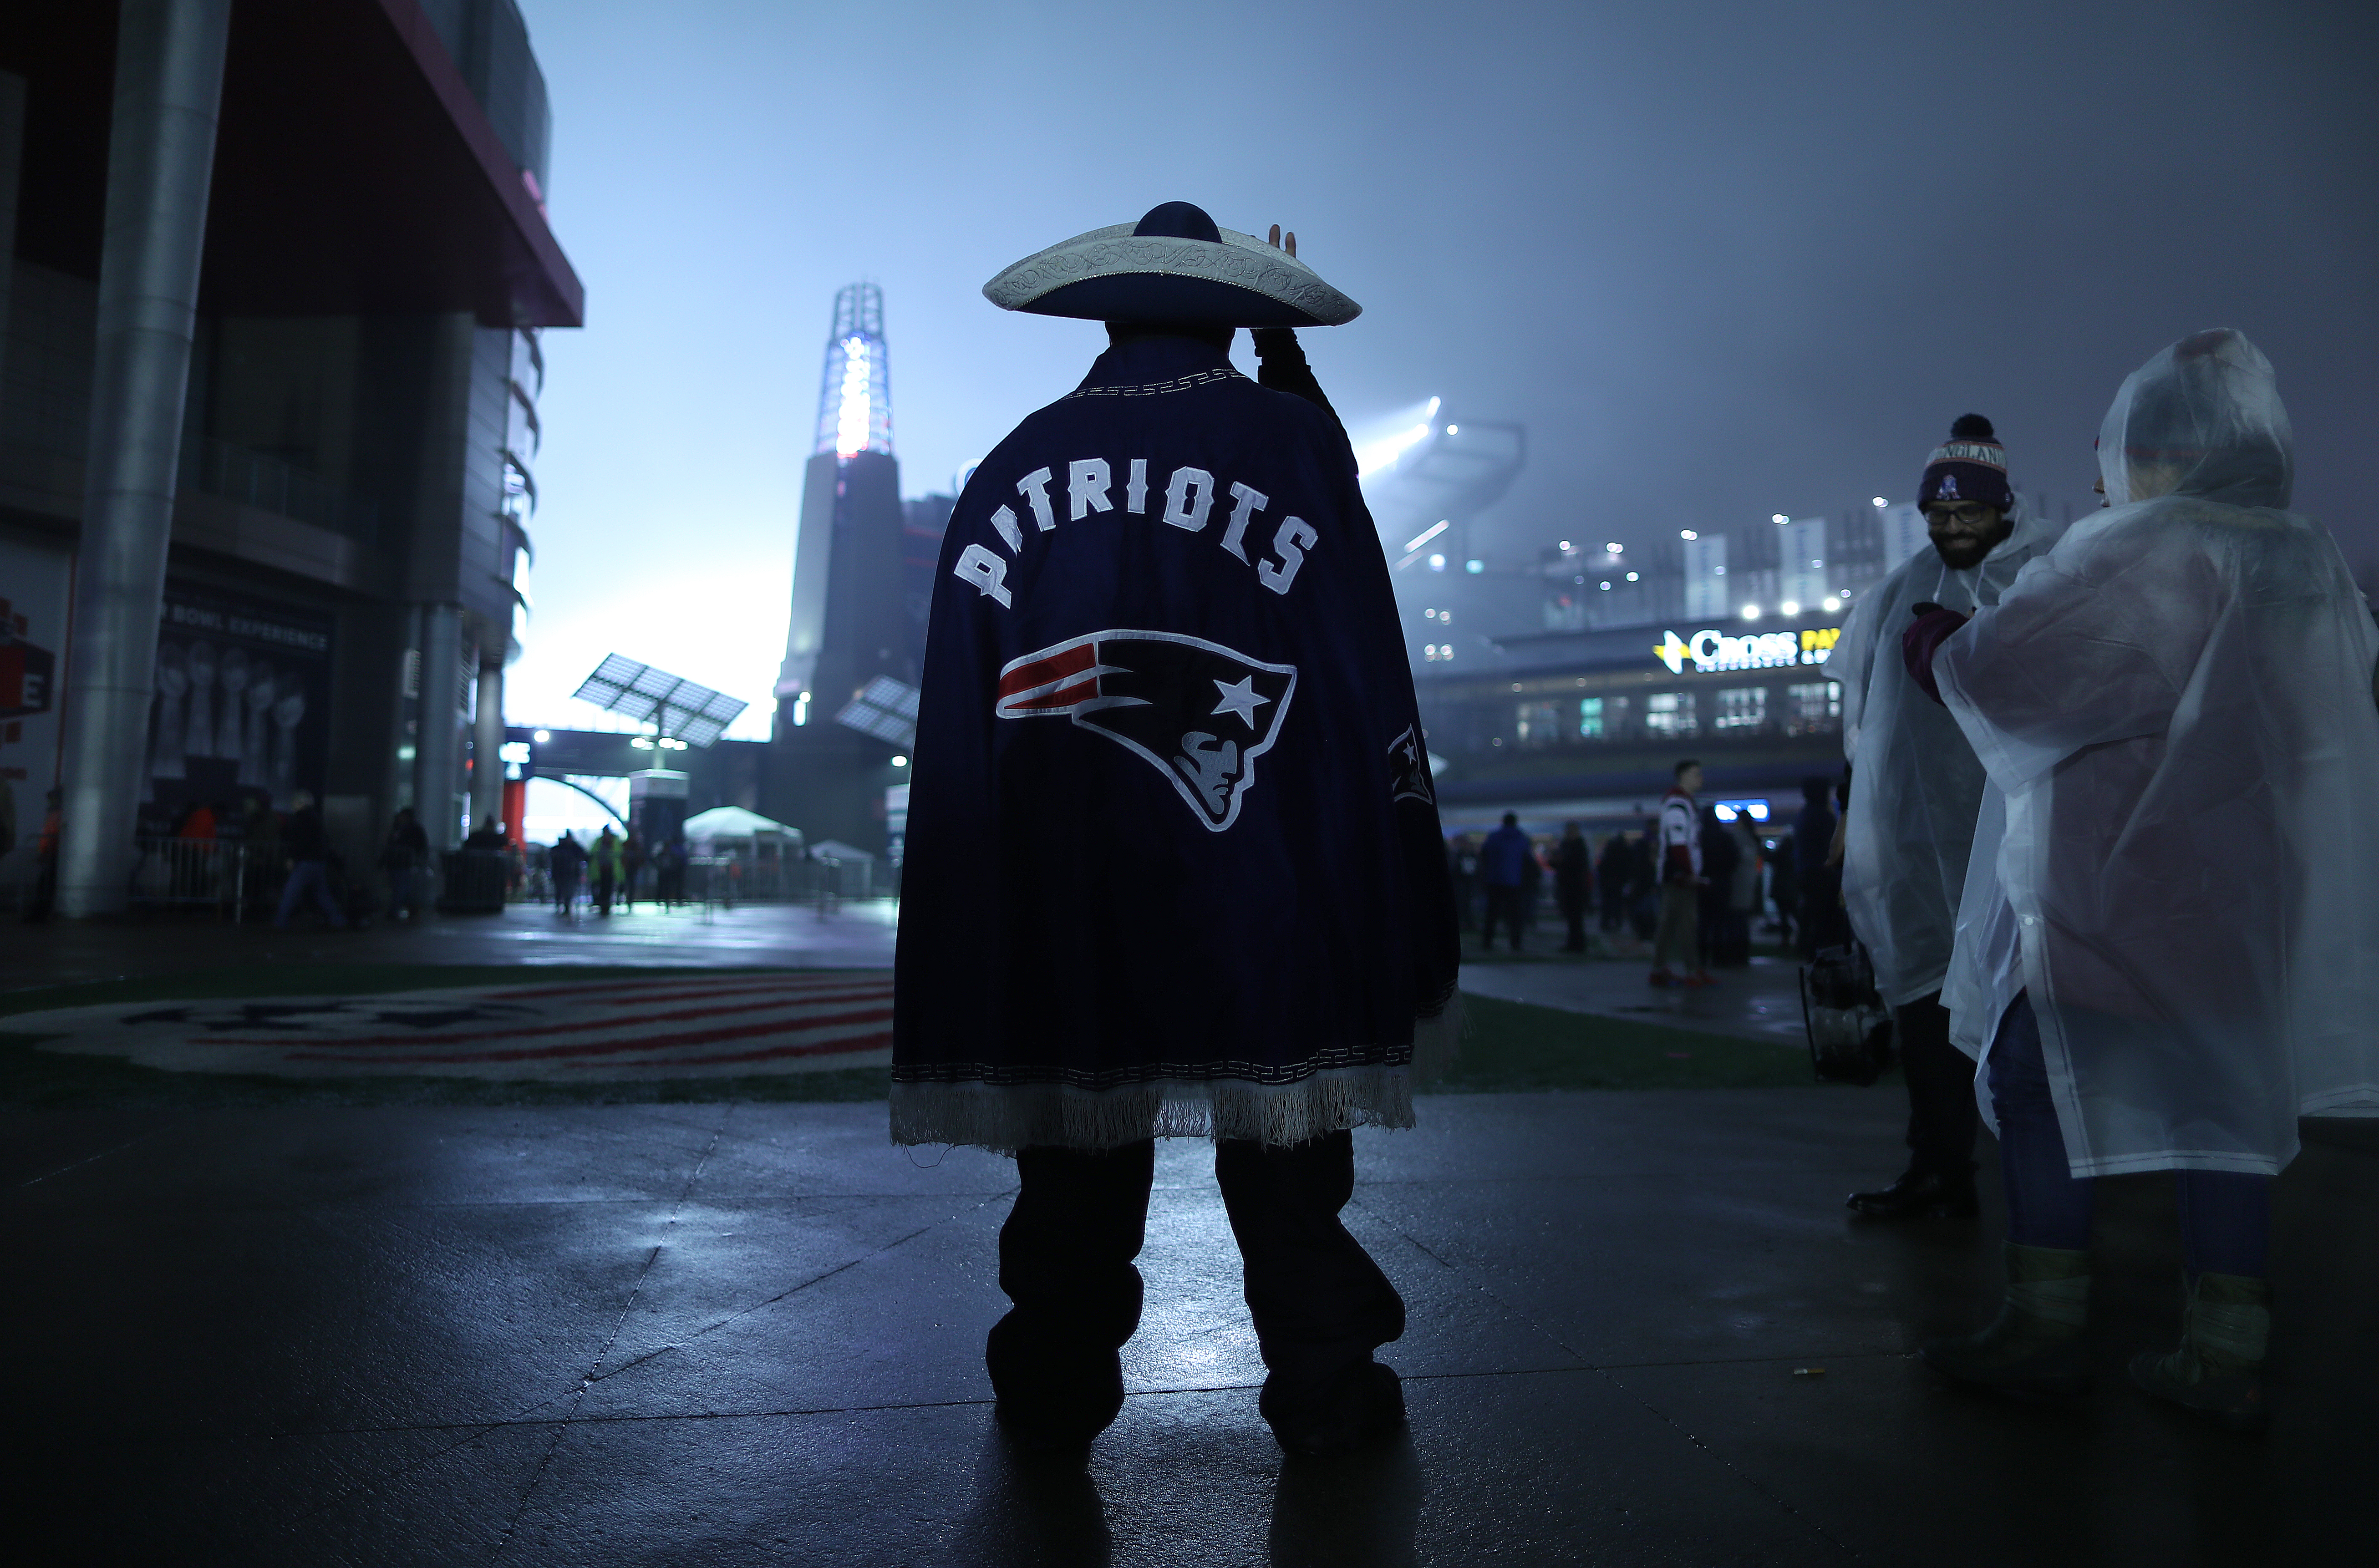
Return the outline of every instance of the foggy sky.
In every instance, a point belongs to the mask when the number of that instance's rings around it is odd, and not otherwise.
[[[787,4],[780,0],[521,0],[553,102],[550,215],[588,290],[587,328],[549,334],[533,628],[507,704],[513,721],[586,722],[566,695],[607,651],[625,652],[754,700],[739,735],[759,735],[784,639],[793,527],[834,291],[861,277],[884,287],[897,452],[907,494],[944,488],[1025,414],[1072,387],[1103,341],[1095,325],[999,312],[978,291],[1005,264],[1062,238],[1184,198],[1234,228],[1294,227],[1305,259],[1366,307],[1351,326],[1302,333],[1321,379],[1352,426],[1438,394],[1451,415],[1527,423],[1529,469],[1473,536],[1474,552],[1517,560],[1556,537],[1634,540],[1910,497],[1927,450],[1969,409],[1996,420],[2018,488],[2086,501],[2097,423],[2121,378],[2169,341],[2209,325],[2240,327],[2275,361],[2299,438],[2297,507],[2330,524],[2354,562],[2379,561],[2379,506],[2371,498],[2379,113],[2368,83],[2379,7],[2274,3],[1433,5]]]

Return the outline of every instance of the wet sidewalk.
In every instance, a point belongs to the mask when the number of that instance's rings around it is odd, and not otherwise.
[[[2368,1562],[2364,1524],[2379,1381],[2379,1140],[2327,1128],[2279,1185],[2277,1421],[2264,1439],[2237,1438],[2148,1403],[2123,1381],[2123,1358],[2176,1334],[2179,1267],[2168,1180],[2113,1181],[2102,1203],[2095,1393],[2070,1410],[2007,1404],[1943,1386],[1908,1355],[1925,1336],[1973,1327],[1992,1297],[1997,1221],[1890,1229],[1854,1223],[1841,1195],[1897,1167],[1899,1112],[1891,1098],[1793,1090],[1428,1096],[1417,1132],[1359,1134],[1359,1188],[1347,1221],[1407,1296],[1411,1327],[1383,1356],[1406,1375],[1410,1432],[1358,1456],[1285,1463],[1256,1415],[1259,1365],[1206,1145],[1163,1144],[1124,1415],[1081,1465],[1017,1456],[995,1434],[981,1361],[1013,1166],[979,1152],[890,1149],[880,1103],[0,1114],[18,1507],[11,1526],[30,1561],[404,1564],[1471,1563],[2057,1565]]]
[[[830,904],[743,904],[731,909],[687,903],[666,909],[649,901],[600,917],[585,906],[566,919],[544,904],[514,904],[491,915],[425,915],[415,921],[342,931],[295,923],[291,929],[198,920],[73,922],[0,927],[0,990],[254,964],[786,966],[807,968],[889,968],[899,906],[889,899]]]

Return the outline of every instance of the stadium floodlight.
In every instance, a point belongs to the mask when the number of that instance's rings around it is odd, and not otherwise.
[[[920,694],[917,688],[888,677],[878,676],[835,715],[835,722],[891,744],[905,754],[913,748]]]
[[[1359,477],[1366,478],[1395,466],[1408,450],[1428,439],[1433,431],[1435,416],[1441,404],[1440,398],[1432,397],[1429,401],[1418,423],[1358,446]]]
[[[706,749],[719,741],[725,730],[750,706],[747,702],[613,653],[582,684],[573,696],[640,723],[655,735]]]

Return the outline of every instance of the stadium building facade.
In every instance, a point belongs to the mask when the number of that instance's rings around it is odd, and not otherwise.
[[[44,680],[0,681],[0,765],[18,862],[54,783],[66,790],[61,909],[102,913],[127,902],[139,833],[166,833],[187,807],[320,797],[336,848],[364,864],[397,807],[417,806],[435,847],[455,843],[467,818],[500,815],[502,669],[520,649],[532,552],[544,330],[581,324],[584,291],[548,226],[546,90],[513,0],[124,0],[124,4],[17,6],[0,25],[0,669],[37,667]]]

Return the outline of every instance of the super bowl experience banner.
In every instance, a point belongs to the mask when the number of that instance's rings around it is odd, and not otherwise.
[[[163,605],[149,746],[147,802],[159,815],[177,816],[194,805],[227,806],[252,796],[285,811],[299,790],[321,795],[327,749],[332,622],[285,608],[169,585]]]

